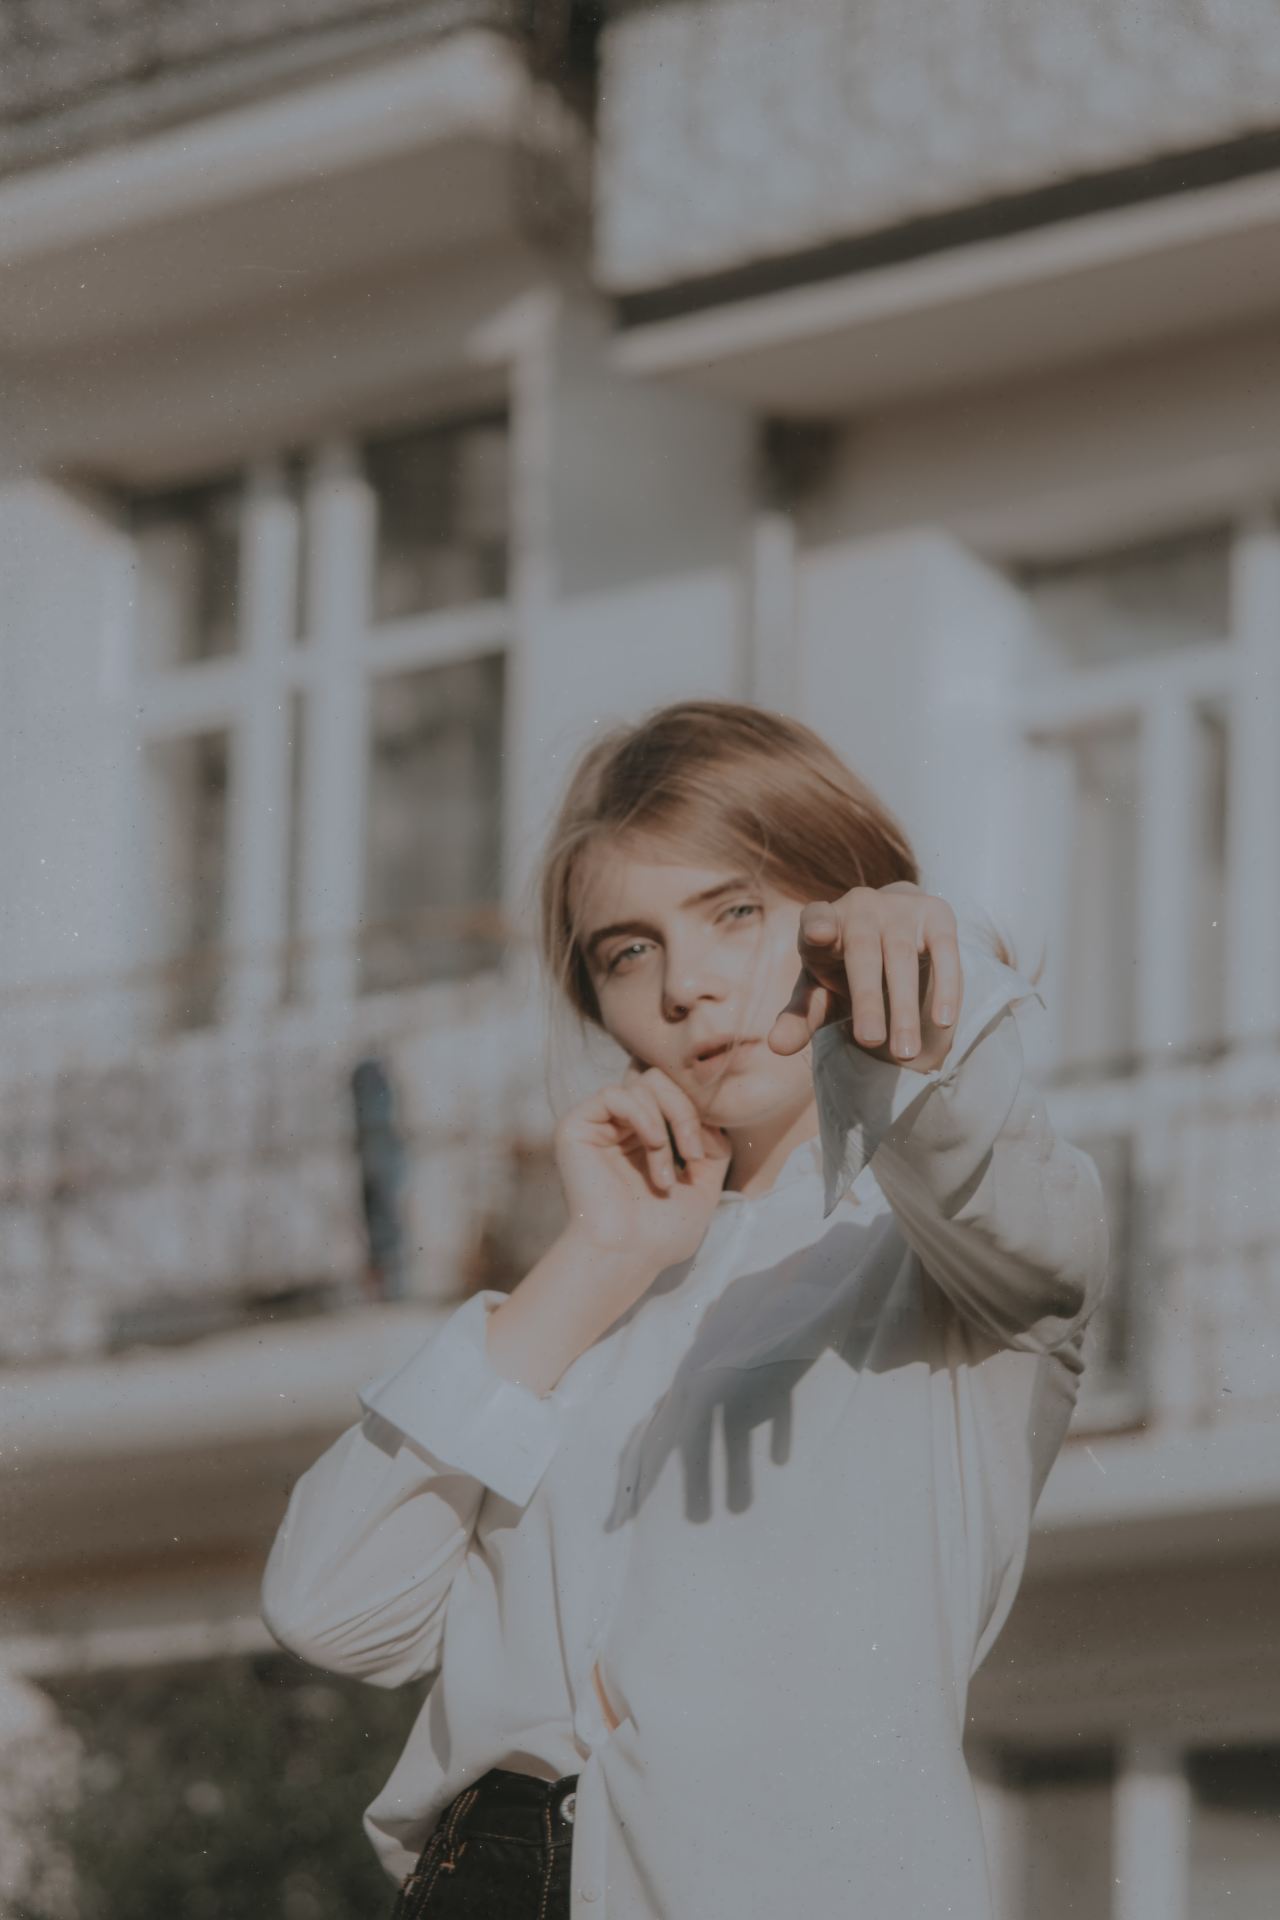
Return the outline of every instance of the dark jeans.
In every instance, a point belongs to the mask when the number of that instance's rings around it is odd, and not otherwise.
[[[550,1782],[496,1767],[459,1793],[442,1814],[397,1897],[390,1920],[568,1920],[570,1904],[570,1867],[577,1775]]]

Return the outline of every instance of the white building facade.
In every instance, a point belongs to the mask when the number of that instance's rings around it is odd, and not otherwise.
[[[810,0],[663,0],[585,23],[569,7],[299,0],[212,17],[138,2],[110,31],[12,9],[14,95],[0,113],[0,359],[7,402],[1,468],[0,1218],[6,1442],[25,1462],[6,1532],[2,1662],[13,1677],[262,1645],[257,1576],[290,1479],[352,1415],[354,1389],[461,1293],[498,1224],[546,1186],[545,1031],[528,961],[528,880],[563,772],[595,728],[689,694],[749,697],[815,724],[904,817],[932,886],[990,907],[1043,978],[1049,1013],[1028,1031],[1059,1124],[1095,1152],[1112,1194],[1115,1278],[1075,1430],[1043,1496],[1024,1593],[972,1691],[972,1739],[1003,1919],[1182,1920],[1271,1913],[1280,1872],[1280,1326],[1280,860],[1280,35],[1268,7],[1184,4],[1175,21],[1109,0],[890,7]],[[361,1178],[396,1216],[384,1258]],[[375,1104],[380,1086],[395,1109],[390,1163]],[[362,1107],[352,1077],[362,1061],[384,1074]]]

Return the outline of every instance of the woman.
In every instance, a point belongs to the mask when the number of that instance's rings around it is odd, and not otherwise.
[[[420,1351],[360,1394],[364,1415],[297,1483],[266,1570],[263,1612],[275,1636],[309,1661],[389,1686],[436,1676],[406,1750],[365,1824],[400,1892],[401,1920],[739,1920],[782,1912],[989,1920],[991,1909],[976,1802],[962,1753],[967,1682],[1003,1625],[1020,1579],[1034,1503],[1064,1436],[1079,1385],[1083,1331],[1104,1285],[1107,1234],[1094,1164],[1054,1134],[1024,1070],[1012,1005],[1035,990],[939,897],[924,893],[902,829],[822,740],[800,724],[740,704],[691,701],[596,743],[576,767],[539,875],[541,938],[548,979],[630,1057],[626,1072],[564,1113],[554,1135],[569,1225],[510,1296],[486,1289],[460,1305]]]

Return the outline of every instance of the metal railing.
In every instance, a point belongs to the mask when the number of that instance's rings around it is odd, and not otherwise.
[[[815,272],[854,269],[1160,192],[1153,166],[1167,161],[1171,191],[1274,165],[1280,46],[1271,9],[1179,0],[1155,9],[1115,0],[958,0],[943,9],[920,0],[873,6],[858,0],[792,0],[782,34],[773,0],[618,0],[603,43],[598,261],[607,284],[624,295],[728,273],[753,263],[874,238],[884,243],[847,263],[814,261]],[[982,210],[982,220],[956,231],[936,224],[966,210]]]
[[[188,1337],[247,1320],[396,1297],[447,1300],[510,1270],[512,1236],[535,1240],[557,1187],[545,1163],[549,1124],[539,1022],[509,972],[494,970],[328,1010],[284,1009],[257,1020],[156,1038],[100,1062],[55,1060],[0,1082],[0,1262],[5,1288],[0,1358],[37,1360]]]
[[[563,1203],[551,1159],[545,1028],[529,955],[490,915],[485,925],[501,961],[478,973],[325,1007],[283,1006],[190,1032],[135,1034],[95,1054],[78,1043],[70,988],[12,996],[24,1019],[47,998],[63,1043],[18,1056],[6,1044],[0,1086],[0,1361],[40,1360],[186,1338],[247,1321],[393,1298],[451,1301],[477,1285],[513,1285],[560,1228]],[[1055,1086],[1048,1096],[1056,1125],[1093,1155],[1102,1175],[1113,1247],[1110,1290],[1092,1328],[1077,1426],[1094,1430],[1152,1422],[1204,1423],[1280,1405],[1280,1056],[1267,1051],[1087,1086]],[[111,983],[156,1003],[155,969]],[[93,1009],[105,989],[91,981],[82,989]]]
[[[334,62],[389,51],[463,27],[482,26],[529,37],[529,8],[519,0],[235,0],[214,7],[201,0],[8,0],[0,13],[0,169],[52,158],[252,95],[272,86],[286,86],[311,71],[332,73]]]

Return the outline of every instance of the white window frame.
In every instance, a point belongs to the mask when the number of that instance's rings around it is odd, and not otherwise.
[[[1046,1062],[1054,1121],[1072,1138],[1117,1134],[1129,1139],[1138,1212],[1145,1194],[1157,1192],[1172,1170],[1173,1123],[1178,1110],[1210,1093],[1244,1094],[1273,1085],[1280,1036],[1275,984],[1280,978],[1280,523],[1268,510],[1237,520],[1231,532],[1229,630],[1217,642],[1037,682],[1022,693],[1018,726],[1025,756],[1039,752],[1038,742],[1109,724],[1132,723],[1139,736],[1140,882],[1137,902],[1139,977],[1135,1072],[1072,1084],[1052,1084],[1061,1062],[1054,1042]],[[1226,715],[1228,751],[1224,1044],[1220,1057],[1206,1063],[1188,1058],[1192,981],[1187,940],[1195,817],[1189,776],[1191,732],[1201,704],[1216,703]],[[1082,1424],[1094,1430],[1191,1415],[1195,1389],[1175,1342],[1156,1342],[1140,1377],[1114,1391],[1087,1396]],[[1147,1347],[1148,1258],[1139,1252],[1144,1285],[1130,1298],[1139,1348]],[[1059,817],[1058,880],[1053,896],[1065,913],[1068,821]],[[1049,930],[1050,947],[1063,952],[1061,928]]]
[[[306,450],[301,510],[291,489],[284,458],[261,458],[242,468],[239,641],[237,652],[206,661],[149,667],[134,658],[134,710],[139,765],[153,743],[222,728],[231,734],[231,782],[227,851],[227,967],[217,1025],[231,1028],[259,1023],[282,1007],[287,970],[291,712],[300,695],[304,719],[303,777],[299,799],[301,864],[297,897],[298,995],[303,1007],[327,1013],[361,999],[358,936],[363,902],[369,693],[373,677],[511,651],[515,623],[511,596],[378,625],[370,613],[377,503],[362,470],[362,436],[329,437]],[[302,514],[306,515],[305,633],[297,604]]]

